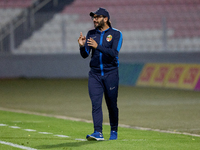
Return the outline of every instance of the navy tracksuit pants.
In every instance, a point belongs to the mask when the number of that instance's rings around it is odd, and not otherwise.
[[[119,80],[118,71],[108,74],[106,74],[103,76],[100,75],[102,74],[96,74],[91,71],[89,73],[89,79],[88,84],[89,94],[92,104],[92,114],[94,126],[94,130],[102,133],[103,114],[102,109],[102,101],[103,95],[104,93],[106,103],[107,105],[109,116],[110,121],[111,131],[117,131],[118,129],[118,109],[117,105],[118,89]]]

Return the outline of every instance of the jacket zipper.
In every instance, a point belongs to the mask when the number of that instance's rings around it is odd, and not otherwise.
[[[104,76],[103,66],[102,57],[102,53],[100,51],[100,59],[99,57],[100,61],[100,66],[101,72],[101,76]],[[100,42],[101,47],[102,46],[103,40],[104,32],[101,33]]]

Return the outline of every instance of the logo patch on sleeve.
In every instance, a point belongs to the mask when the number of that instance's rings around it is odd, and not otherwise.
[[[106,39],[109,43],[112,39],[112,35],[108,35]]]

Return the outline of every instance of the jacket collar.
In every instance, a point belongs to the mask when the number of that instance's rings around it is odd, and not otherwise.
[[[101,32],[105,32],[109,30],[110,29],[112,28],[110,26],[109,28],[103,31],[101,31],[98,29],[96,29],[97,31],[101,33]]]

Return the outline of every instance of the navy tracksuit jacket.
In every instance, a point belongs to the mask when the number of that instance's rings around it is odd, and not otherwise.
[[[92,53],[91,55],[90,68],[88,84],[89,93],[92,103],[92,112],[94,127],[94,131],[102,132],[103,113],[102,112],[102,104],[103,92],[105,97],[105,98],[108,109],[111,129],[113,131],[117,131],[118,127],[118,108],[117,106],[118,88],[119,81],[118,70],[119,63],[118,58],[118,54],[121,48],[123,39],[122,34],[120,31],[111,27],[106,30],[102,32],[98,29],[90,30],[86,36],[86,40],[91,37],[97,42],[98,46],[96,49],[92,48],[87,45],[87,40],[84,47],[80,47],[80,52],[82,57],[85,58],[89,56],[90,52]]]

